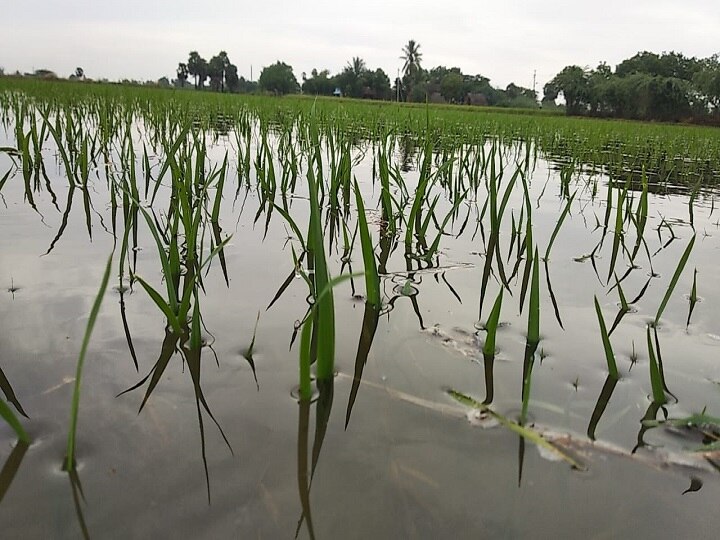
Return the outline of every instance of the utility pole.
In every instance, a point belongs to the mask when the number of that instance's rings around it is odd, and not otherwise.
[[[250,69],[250,82],[253,82],[253,67],[251,64]]]
[[[533,73],[533,92],[536,93],[536,70],[534,70]]]

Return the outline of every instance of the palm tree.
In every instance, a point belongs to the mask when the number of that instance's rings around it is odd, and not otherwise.
[[[362,58],[358,57],[353,57],[351,61],[347,63],[346,69],[354,73],[356,77],[359,77],[367,70],[365,62]]]
[[[179,81],[182,88],[184,87],[189,75],[188,67],[186,63],[179,63],[176,72],[177,76],[177,80]]]
[[[198,81],[202,67],[202,58],[197,51],[193,51],[189,53],[189,58],[187,64],[189,74],[195,77],[195,88],[198,89]]]
[[[419,50],[421,45],[411,38],[402,50],[403,55],[399,59],[404,60],[403,72],[407,88],[407,99],[411,94],[412,86],[417,75],[421,68],[421,64],[422,54]]]
[[[221,90],[223,93],[225,90],[225,79],[227,70],[231,63],[227,54],[224,50],[219,52],[218,57],[220,59],[222,67]]]
[[[403,68],[403,73],[406,75],[415,73],[420,70],[421,64],[422,54],[419,50],[421,45],[412,39],[402,49],[403,55],[399,58],[405,61]]]

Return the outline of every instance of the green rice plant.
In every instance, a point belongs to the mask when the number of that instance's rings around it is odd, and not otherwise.
[[[618,378],[609,373],[606,379],[590,418],[587,431],[588,438],[594,441],[596,438],[595,434],[597,426],[607,407],[619,380]]]
[[[524,206],[527,210],[527,217],[525,225],[525,237],[524,241],[525,249],[525,263],[521,286],[519,306],[519,311],[522,312],[523,307],[526,294],[532,272],[534,259],[533,254],[532,216],[532,208],[530,200],[528,184],[524,175],[522,178],[524,201]]]
[[[615,357],[602,313],[601,309],[596,296],[594,296],[594,304],[598,320],[602,342],[609,373],[613,378],[618,379],[619,375],[615,359]]]
[[[367,303],[377,309],[381,308],[380,289],[380,282],[372,242],[369,231],[367,221],[364,205],[357,181],[355,181],[354,186],[360,236],[364,268]]]
[[[680,259],[659,307],[654,320],[652,324],[657,325],[664,310],[682,273],[692,251],[695,241],[696,235],[693,235],[682,255]]]
[[[618,314],[615,319],[608,333],[608,337],[611,335],[622,319],[630,310],[630,307],[627,301],[622,288],[621,284],[616,275],[615,274],[616,286],[618,291],[620,302],[620,308]]]
[[[452,207],[443,220],[443,221],[439,226],[436,236],[432,243],[428,248],[423,258],[426,261],[430,261],[431,258],[435,256],[439,248],[440,242],[442,237],[445,232],[448,223],[455,214],[460,206],[466,198],[468,194],[468,190],[466,190],[457,196]]]
[[[317,349],[317,378],[326,380],[332,378],[334,369],[335,341],[335,323],[334,302],[332,288],[328,287],[330,279],[326,260],[320,216],[319,195],[314,173],[311,167],[307,174],[308,181],[310,204],[310,221],[308,235],[308,250],[313,263],[313,290],[315,297],[314,309],[316,318],[314,332],[316,337]],[[322,299],[318,295],[327,290]]]
[[[85,358],[91,335],[107,288],[112,261],[113,254],[112,252],[108,259],[100,286],[96,297],[90,312],[77,363],[74,387],[70,412],[70,421],[64,469],[70,472],[74,471],[75,465],[75,456],[77,424],[80,402],[80,392]]]
[[[544,256],[544,260],[547,261],[549,260],[550,252],[555,240],[558,233],[569,211],[573,201],[577,193],[577,191],[572,194],[573,195],[568,197],[567,202],[561,213],[559,218],[555,226],[553,231]]]
[[[495,346],[496,334],[501,310],[503,294],[503,289],[501,288],[496,299],[485,327],[487,334],[486,340],[483,349],[483,354],[489,356],[495,354]]]
[[[651,338],[650,331],[650,325],[648,325],[646,329],[647,340],[649,359],[650,378],[653,398],[653,402],[663,404],[667,401],[664,390],[664,385],[662,376]]]
[[[30,444],[30,439],[16,416],[4,400],[0,398],[0,415],[16,434],[21,442],[26,444]]]
[[[628,184],[621,190],[618,186],[618,195],[616,211],[616,218],[613,239],[613,244],[611,258],[607,279],[608,283],[613,274],[619,252],[620,244],[624,245],[623,212],[628,191]]]
[[[529,344],[537,346],[540,340],[540,334],[539,330],[540,322],[540,294],[538,256],[538,251],[536,246],[534,253],[532,271],[532,279],[530,287],[530,294],[528,318],[527,340]]]
[[[637,239],[631,257],[631,261],[634,261],[641,245],[644,241],[644,234],[647,221],[648,211],[648,184],[647,177],[644,170],[643,171],[641,179],[642,183],[642,190],[634,218],[634,222],[636,227],[636,235]]]

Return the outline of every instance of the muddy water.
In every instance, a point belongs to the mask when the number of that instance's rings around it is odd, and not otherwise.
[[[470,206],[471,223],[459,237],[445,236],[434,265],[409,273],[400,247],[390,257],[382,284],[387,310],[380,316],[352,408],[348,413],[364,314],[362,277],[336,289],[338,377],[311,405],[300,405],[291,395],[298,382],[297,349],[289,349],[294,325],[306,310],[307,287],[298,277],[269,311],[265,309],[293,267],[288,228],[277,214],[265,234],[255,193],[233,199],[238,180],[229,178],[220,221],[225,233],[235,234],[225,252],[230,284],[228,288],[216,260],[206,277],[202,308],[207,346],[202,349],[202,392],[230,447],[196,397],[188,364],[176,353],[141,413],[137,413],[148,384],[116,398],[151,372],[166,339],[164,318],[142,289],[108,289],[90,346],[82,388],[76,477],[61,472],[76,362],[87,319],[112,243],[107,187],[102,176],[91,181],[90,239],[82,194],[75,190],[69,213],[67,185],[49,142],[45,161],[56,204],[43,182],[33,191],[36,210],[26,201],[21,171],[7,180],[0,203],[0,367],[29,417],[21,420],[34,441],[27,449],[17,446],[10,427],[0,422],[0,489],[3,538],[243,537],[274,538],[303,537],[331,538],[406,537],[428,538],[627,537],[715,537],[720,481],[710,462],[688,451],[703,443],[696,430],[642,427],[651,402],[646,326],[653,318],[691,234],[688,192],[650,195],[647,240],[653,270],[645,257],[622,283],[628,301],[645,292],[611,335],[621,379],[610,386],[593,300],[596,294],[608,326],[618,311],[619,296],[606,283],[613,232],[593,263],[586,257],[601,238],[608,178],[579,173],[570,186],[577,196],[553,246],[547,267],[562,326],[554,314],[544,267],[541,273],[541,341],[535,355],[528,424],[574,453],[586,469],[577,471],[499,425],[485,422],[446,394],[449,387],[483,401],[489,388],[480,327],[500,286],[492,277],[481,316],[478,296],[486,253],[473,221],[479,211]],[[720,327],[714,312],[720,293],[715,275],[720,237],[711,191],[694,199],[695,247],[657,330],[667,386],[675,397],[655,417],[681,418],[706,409],[709,415],[720,416]],[[520,411],[527,310],[519,314],[519,279],[515,278],[504,302],[492,375],[492,409],[514,420]],[[535,239],[543,252],[564,205],[555,166],[540,160],[530,177]],[[353,170],[360,183],[376,240],[378,186],[372,183],[372,152]],[[141,227],[137,259],[138,273],[160,284],[160,268],[151,236]],[[688,298],[696,267],[700,300],[686,329]],[[307,201],[296,199],[292,215],[301,224],[307,223]],[[523,195],[516,188],[507,207],[517,218]],[[255,377],[247,356],[259,312],[253,355]],[[221,140],[209,156],[220,161],[228,142]],[[417,170],[405,172],[408,190],[417,182]],[[139,370],[130,355],[124,322],[128,327]],[[340,272],[340,252],[331,254],[334,275]],[[440,218],[451,206],[443,197],[437,208]],[[361,270],[362,258],[356,249],[352,271]],[[0,153],[0,174],[13,164]],[[616,272],[623,275],[628,267],[621,255]],[[0,146],[14,144],[5,133]],[[56,242],[65,215],[68,223]],[[508,251],[509,231],[501,249]]]

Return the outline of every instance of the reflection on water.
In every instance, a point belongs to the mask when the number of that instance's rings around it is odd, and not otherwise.
[[[0,245],[0,269],[26,269],[23,294],[0,304],[2,322],[30,326],[41,317],[32,309],[60,305],[50,292],[86,299],[85,284],[67,268],[95,264],[89,246],[120,246],[118,310],[108,310],[99,339],[112,362],[82,396],[81,411],[87,422],[83,468],[69,475],[76,525],[86,539],[91,529],[100,535],[124,516],[107,517],[114,500],[133,512],[148,501],[121,493],[144,469],[143,457],[155,463],[152,482],[163,482],[162,476],[195,478],[187,455],[199,438],[207,508],[206,531],[260,533],[269,522],[285,535],[316,537],[402,535],[423,512],[432,538],[449,527],[478,536],[514,523],[516,536],[550,526],[547,521],[588,498],[595,512],[584,518],[597,527],[616,507],[606,493],[635,478],[639,487],[627,506],[642,509],[643,498],[662,491],[665,509],[682,512],[684,526],[701,536],[700,519],[720,489],[716,468],[718,435],[714,356],[717,330],[707,309],[720,294],[711,277],[715,265],[714,192],[702,182],[663,171],[628,170],[627,159],[588,169],[579,158],[547,161],[528,145],[489,140],[483,145],[448,144],[403,133],[371,141],[321,125],[317,144],[302,122],[292,116],[240,117],[218,113],[209,125],[198,119],[192,128],[141,127],[139,117],[97,140],[81,129],[32,118],[3,135],[19,152],[0,156],[11,169],[0,184],[7,205],[2,218],[8,235]],[[290,400],[290,388],[297,387],[300,321],[313,320],[310,357],[323,345],[315,312],[318,244],[313,245],[306,175],[311,167],[318,180],[319,215],[331,277],[365,271],[351,183],[356,178],[367,207],[382,306],[373,306],[364,298],[361,278],[335,283],[336,377],[317,378],[315,399]],[[42,365],[50,379],[64,376],[73,359],[73,340],[86,315],[82,305],[46,331],[57,334],[51,347],[10,336],[0,382],[5,399],[26,418],[18,394],[34,413],[68,406],[64,392],[39,393],[32,379],[42,376],[24,356],[62,358]],[[0,502],[27,516],[30,486],[45,482],[33,446],[10,444],[0,476]],[[244,462],[266,459],[260,525],[228,504],[248,505],[234,496],[255,473]],[[94,467],[147,436],[158,455],[133,455],[111,488]],[[486,352],[488,304],[502,289],[506,294],[497,329],[497,350]],[[126,423],[107,420],[108,411],[126,411],[138,392],[139,417]],[[197,507],[196,488],[152,504]],[[195,416],[191,423],[178,409],[189,395],[186,375],[190,375]],[[612,350],[606,350],[591,299],[597,302]],[[233,461],[204,429],[209,417]],[[698,495],[699,507],[673,499],[664,490],[670,494]],[[65,435],[60,419],[40,439]],[[119,431],[122,442],[106,443],[96,434]],[[287,472],[288,450],[296,450],[295,476]],[[480,503],[464,506],[474,496],[491,510],[478,518]],[[673,430],[672,420],[691,418],[685,430]],[[100,392],[124,397],[106,406]],[[346,412],[331,414],[336,393]],[[82,193],[82,211],[72,209],[76,192]],[[341,516],[360,524],[355,530],[333,517]],[[121,391],[141,371],[147,375]]]

